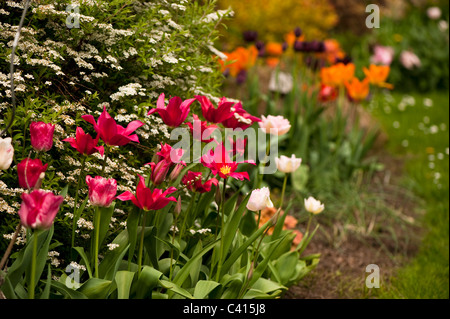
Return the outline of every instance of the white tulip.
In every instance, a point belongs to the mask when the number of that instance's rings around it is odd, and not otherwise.
[[[302,162],[302,158],[296,158],[293,154],[291,158],[290,158],[286,156],[281,156],[280,158],[276,158],[275,160],[277,167],[278,170],[284,173],[291,173],[297,170],[300,166]]]
[[[247,207],[248,210],[255,211],[259,211],[266,208],[270,208],[274,207],[274,206],[270,198],[270,191],[268,187],[264,187],[262,188],[253,190],[246,207]]]
[[[312,197],[308,197],[310,198],[304,200],[305,209],[310,213],[315,214],[315,215],[321,213],[325,208],[324,204]]]
[[[11,143],[13,139],[9,138],[0,138],[0,170],[5,170],[9,168],[12,162],[14,154],[14,149]]]

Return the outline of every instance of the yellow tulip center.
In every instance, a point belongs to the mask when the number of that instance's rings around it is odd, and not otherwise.
[[[220,168],[220,172],[224,175],[226,175],[230,174],[231,170],[231,167],[227,165],[224,166]]]

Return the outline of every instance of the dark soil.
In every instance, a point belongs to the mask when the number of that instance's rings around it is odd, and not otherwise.
[[[356,231],[345,231],[345,236],[340,236],[338,241],[334,240],[333,236],[336,232],[336,226],[322,226],[322,232],[316,234],[304,254],[321,253],[319,265],[296,286],[291,287],[284,297],[286,299],[347,299],[376,298],[376,291],[366,288],[366,267],[371,264],[379,265],[380,272],[380,286],[387,285],[391,276],[395,274],[396,269],[406,263],[417,251],[420,241],[421,228],[416,223],[420,213],[417,209],[418,204],[405,189],[399,186],[403,171],[403,159],[397,159],[384,153],[378,155],[379,161],[385,164],[386,169],[374,176],[371,180],[369,192],[373,192],[383,198],[387,207],[397,212],[397,217],[387,217],[372,227],[373,231],[368,234],[362,234]],[[386,223],[391,223],[390,232],[384,231]]]

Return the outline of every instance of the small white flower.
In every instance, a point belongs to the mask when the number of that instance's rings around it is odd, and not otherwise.
[[[304,200],[305,209],[310,213],[315,214],[315,215],[321,213],[325,208],[324,204],[312,197],[308,197],[310,198]]]
[[[291,173],[297,170],[300,166],[302,162],[302,158],[296,158],[293,154],[292,157],[281,156],[280,158],[276,158],[275,160],[277,167],[278,170],[285,173]]]
[[[265,208],[270,208],[274,207],[274,206],[270,198],[270,191],[268,187],[264,187],[262,188],[253,190],[250,197],[246,207],[248,208],[246,209],[253,211],[257,211],[261,210]]]

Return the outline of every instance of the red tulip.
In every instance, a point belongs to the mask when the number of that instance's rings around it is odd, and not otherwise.
[[[228,128],[234,128],[232,129],[241,128],[242,130],[246,130],[249,127],[254,123],[257,122],[261,122],[261,119],[257,117],[253,116],[243,109],[242,105],[239,101],[239,103],[235,104],[233,108],[235,109],[233,116],[226,120],[222,122],[223,125]]]
[[[228,101],[225,97],[221,99],[216,108],[207,97],[203,96],[195,96],[198,101],[200,102],[202,110],[202,114],[207,121],[214,123],[221,123],[226,120],[232,117],[234,113],[232,107],[236,104]]]
[[[194,118],[193,124],[189,122],[185,124],[189,127],[194,139],[204,142],[208,143],[214,140],[215,139],[210,137],[218,127],[218,126],[213,124],[211,125],[207,125],[209,124],[205,121],[201,121],[197,115],[193,113],[193,120]]]
[[[252,161],[244,161],[240,163],[235,162],[230,159],[229,153],[230,151],[226,150],[223,144],[220,144],[215,150],[211,150],[208,154],[204,155],[201,160],[204,166],[209,168],[214,175],[218,174],[222,178],[226,178],[230,177],[241,180],[245,179],[249,180],[249,176],[247,172],[236,172],[238,165],[242,163],[256,164]]]
[[[328,102],[336,100],[338,93],[337,89],[335,87],[323,84],[322,83],[319,93],[318,98],[320,102]]]
[[[20,162],[17,166],[19,184],[22,188],[26,189],[30,189],[34,188],[36,184],[39,179],[40,174],[47,170],[48,164],[43,165],[42,161],[39,159],[34,159],[26,158]]]
[[[176,96],[170,99],[167,108],[165,105],[165,95],[164,93],[159,96],[157,103],[157,107],[149,111],[148,115],[152,114],[156,112],[160,115],[165,124],[171,127],[179,127],[186,119],[190,111],[190,106],[196,99],[189,99],[184,101],[179,97]]]
[[[159,161],[165,160],[170,163],[173,164],[181,164],[185,166],[186,164],[185,162],[181,160],[185,152],[183,149],[176,149],[166,143],[165,145],[161,144],[161,149],[157,154],[159,157]]]
[[[43,151],[45,152],[50,150],[53,145],[53,136],[55,128],[55,125],[42,122],[32,122],[30,126],[31,145],[37,152]]]
[[[144,125],[141,121],[136,120],[129,123],[126,129],[116,123],[116,122],[107,112],[105,107],[97,122],[92,115],[83,115],[82,118],[94,126],[94,128],[101,138],[105,143],[110,146],[123,146],[131,142],[140,143],[137,134],[131,135],[135,130]]]
[[[103,157],[104,153],[104,146],[96,146],[99,140],[99,136],[94,140],[90,135],[85,133],[81,127],[77,127],[76,132],[76,138],[69,138],[62,140],[65,142],[69,142],[71,146],[79,152],[84,155],[90,155],[98,151]]]
[[[96,176],[95,179],[88,175],[86,178],[86,182],[89,188],[89,199],[90,203],[94,206],[105,207],[109,207],[115,198],[117,190],[117,181],[114,179],[107,179],[100,176]]]
[[[21,207],[18,213],[20,217],[22,225],[28,228],[46,230],[50,228],[59,209],[64,199],[62,196],[56,196],[52,193],[38,189],[33,191],[29,194],[24,192],[21,197],[22,201]]]
[[[191,190],[191,191],[195,191],[199,193],[203,193],[210,192],[212,187],[212,185],[217,185],[219,181],[215,178],[213,178],[209,180],[204,183],[202,181],[202,173],[200,172],[194,172],[190,171],[182,178],[182,183],[187,186],[187,188]]]
[[[145,186],[145,178],[139,175],[139,182],[136,191],[136,195],[135,195],[128,191],[118,196],[117,199],[122,201],[126,201],[130,200],[138,207],[146,211],[154,210],[158,210],[163,208],[171,201],[177,202],[176,197],[165,197],[176,191],[176,188],[172,187],[168,188],[164,193],[161,189],[156,189],[152,190]]]

